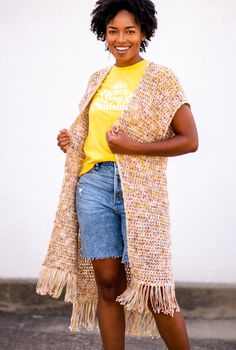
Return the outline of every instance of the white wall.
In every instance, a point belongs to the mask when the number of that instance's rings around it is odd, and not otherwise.
[[[90,13],[96,1],[70,0],[0,0],[0,51],[1,59],[0,70],[1,152],[0,255],[0,277],[37,277],[46,250],[52,227],[61,183],[65,156],[56,146],[56,135],[61,128],[70,126],[78,112],[78,102],[82,95],[89,75],[95,70],[113,62],[104,50],[104,45],[89,31]],[[159,31],[149,46],[146,58],[171,67],[179,76],[190,100],[199,131],[200,147],[197,153],[169,159],[169,189],[171,205],[174,273],[176,281],[231,282],[236,282],[234,251],[236,246],[235,193],[236,163],[234,138],[236,125],[234,108],[236,47],[235,39],[236,25],[235,19],[236,3],[231,0],[220,1],[186,0],[175,1],[158,0]]]

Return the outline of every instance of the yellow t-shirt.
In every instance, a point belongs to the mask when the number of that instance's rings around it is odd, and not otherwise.
[[[85,154],[85,158],[82,164],[82,168],[79,176],[91,170],[96,162],[115,161],[115,156],[110,149],[106,140],[106,132],[110,130],[112,126],[117,120],[124,109],[127,105],[137,86],[143,74],[148,62],[147,60],[143,60],[131,66],[123,67],[118,67],[114,65],[96,92],[91,102],[89,110],[89,126],[88,135],[85,142],[84,148]]]

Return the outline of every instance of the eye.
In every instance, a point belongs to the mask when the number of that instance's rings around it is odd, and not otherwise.
[[[108,34],[112,34],[111,35],[116,33],[116,31],[112,29],[110,29],[109,31],[108,29]]]
[[[130,34],[135,34],[135,30],[127,30],[127,33]]]

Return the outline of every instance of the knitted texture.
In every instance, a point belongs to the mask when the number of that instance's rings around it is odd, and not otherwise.
[[[153,317],[148,307],[148,299],[155,312],[161,312],[173,316],[175,312],[180,311],[175,295],[175,288],[173,276],[171,254],[171,242],[166,172],[167,158],[155,156],[115,154],[120,175],[125,207],[129,263],[125,265],[127,280],[127,288],[122,295],[117,297],[117,301],[125,306],[126,326],[126,333],[134,335],[159,336]],[[88,118],[89,104],[92,98],[111,68],[109,67],[93,74],[90,79],[84,96],[80,104],[80,114],[70,129],[71,144],[67,152],[64,177],[53,229],[46,257],[43,263],[36,290],[40,295],[49,294],[55,298],[59,297],[64,287],[66,286],[65,300],[73,303],[73,309],[70,330],[78,330],[83,326],[89,329],[97,327],[96,309],[97,305],[97,291],[91,259],[85,259],[81,258],[80,234],[76,214],[75,201],[76,185],[84,157],[83,146],[88,133]],[[176,112],[183,104],[188,102],[183,90],[176,76],[170,69],[154,63],[149,62],[137,87],[127,106],[115,124],[119,129],[124,131],[134,140],[141,142],[150,142],[169,138],[174,135],[170,123]]]

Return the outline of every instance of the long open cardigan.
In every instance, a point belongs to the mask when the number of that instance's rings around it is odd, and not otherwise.
[[[126,328],[127,333],[134,335],[160,336],[158,332],[152,315],[147,305],[149,299],[154,311],[172,315],[180,309],[176,299],[171,257],[171,239],[169,227],[169,215],[166,172],[167,158],[155,156],[115,154],[120,174],[126,215],[129,264],[125,264],[127,280],[127,289],[116,300],[125,306]],[[83,326],[92,330],[97,324],[96,312],[97,306],[97,290],[91,260],[81,258],[80,234],[76,214],[75,201],[76,185],[83,160],[85,156],[83,148],[88,132],[88,117],[89,105],[92,97],[112,67],[108,67],[93,74],[89,81],[86,92],[80,104],[79,116],[70,128],[71,144],[67,152],[64,178],[54,225],[46,257],[42,266],[37,286],[37,293],[44,295],[49,294],[55,298],[59,297],[66,285],[65,301],[73,303],[73,309],[70,330],[78,330]],[[126,133],[134,140],[141,142],[149,142],[171,138],[174,134],[170,125],[172,119],[176,112],[187,100],[183,90],[176,76],[170,69],[149,61],[146,69],[127,107],[121,114],[115,125]]]

